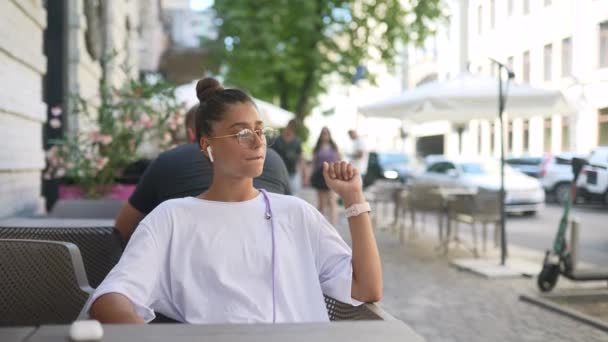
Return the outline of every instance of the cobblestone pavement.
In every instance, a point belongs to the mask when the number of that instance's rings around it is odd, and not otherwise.
[[[433,242],[429,239],[419,238],[415,240],[407,240],[403,246],[398,241],[396,235],[386,230],[375,230],[382,260],[384,276],[384,297],[380,304],[386,311],[404,322],[430,342],[439,341],[608,341],[608,334],[587,325],[519,300],[519,294],[536,292],[534,279],[527,278],[495,279],[486,279],[464,271],[460,271],[448,265],[447,259],[433,250]],[[349,241],[346,219],[342,214],[337,229]],[[305,189],[298,195],[314,204],[314,192]]]

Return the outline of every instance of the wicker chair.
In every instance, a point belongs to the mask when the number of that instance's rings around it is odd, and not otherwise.
[[[395,318],[383,310],[375,304],[371,303],[366,303],[359,306],[354,306],[340,302],[331,297],[325,296],[325,302],[329,317],[331,321],[356,320],[395,320]]]
[[[98,286],[109,272],[119,260],[123,249],[123,240],[117,231],[112,227],[0,227],[0,239],[20,239],[43,240],[61,241],[70,242],[78,246],[81,253],[89,283],[94,288]]]
[[[495,244],[497,244],[498,232],[498,223],[500,219],[500,200],[498,192],[485,191],[481,191],[474,195],[460,195],[455,197],[448,205],[449,219],[457,224],[462,222],[471,226],[473,241],[472,251],[475,257],[478,256],[476,223],[481,223],[483,236],[483,251],[486,252],[487,228],[488,224],[494,224],[494,236]],[[456,225],[455,233],[459,232]],[[448,246],[446,243],[446,253]],[[449,235],[454,232],[448,232]],[[449,224],[450,228],[453,225]]]
[[[408,205],[411,211],[411,227],[410,236],[416,236],[416,217],[418,213],[422,218],[422,230],[424,231],[427,212],[428,213],[436,215],[439,230],[438,235],[440,241],[443,240],[443,218],[445,210],[445,200],[440,191],[439,187],[435,185],[425,184],[414,184],[409,188],[408,201]]]
[[[0,294],[0,326],[31,326],[43,324],[69,324],[77,318],[84,304],[92,291],[87,282],[81,257],[78,248],[73,243],[52,241],[0,239],[0,283],[2,287]]]

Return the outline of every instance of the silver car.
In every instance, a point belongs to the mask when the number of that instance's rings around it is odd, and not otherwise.
[[[489,191],[500,191],[500,164],[494,160],[468,160],[459,161],[444,159],[434,161],[427,165],[426,171],[416,177],[413,181],[414,183],[452,187],[461,187]],[[505,189],[506,193],[505,204],[507,213],[523,213],[529,215],[533,215],[544,208],[545,193],[539,180],[524,174],[505,165]]]

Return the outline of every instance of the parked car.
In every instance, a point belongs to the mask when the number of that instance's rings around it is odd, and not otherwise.
[[[546,158],[539,156],[523,156],[519,157],[510,157],[505,159],[506,163],[513,168],[522,172],[532,177],[539,178],[540,176],[542,163]]]
[[[546,198],[559,203],[565,203],[571,190],[571,184],[574,178],[572,171],[572,158],[577,157],[585,158],[584,156],[575,154],[570,152],[563,152],[555,155],[547,155],[541,166],[540,175],[540,179],[546,194]]]
[[[582,198],[586,201],[592,201],[597,200],[601,201],[606,205],[608,205],[608,147],[604,146],[605,147],[599,147],[592,152],[588,160],[588,163],[582,169],[577,182],[577,198]]]
[[[415,178],[414,183],[419,183],[432,185],[473,188],[486,191],[500,191],[500,164],[494,160],[482,160],[460,161],[446,159],[431,163],[424,172]],[[545,193],[538,179],[526,175],[505,165],[505,189],[506,193],[505,208],[508,213],[521,213],[532,215],[544,208]]]
[[[367,170],[364,179],[364,187],[373,184],[376,180],[380,179],[398,181],[404,184],[410,176],[414,173],[414,167],[415,163],[404,153],[392,152],[371,152],[369,153]]]

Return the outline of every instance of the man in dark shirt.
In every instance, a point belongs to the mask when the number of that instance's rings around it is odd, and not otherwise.
[[[290,181],[290,186],[291,190],[294,194],[298,192],[300,187],[300,180],[301,176],[299,172],[301,168],[301,153],[302,155],[301,143],[296,134],[296,120],[292,119],[279,136],[271,147],[273,149],[277,152],[284,162],[286,166]]]
[[[115,224],[116,228],[121,234],[125,240],[128,240],[141,220],[157,206],[165,200],[190,196],[197,196],[208,189],[212,180],[212,166],[202,153],[197,143],[188,143],[164,152],[157,157],[146,170],[140,180],[134,192],[118,214]],[[291,194],[287,170],[280,156],[271,149],[267,149],[262,175],[254,179],[254,187],[266,189],[270,192],[284,194]]]

